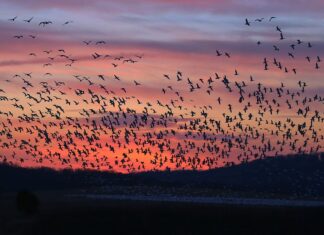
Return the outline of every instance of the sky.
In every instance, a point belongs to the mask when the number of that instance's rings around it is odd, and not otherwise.
[[[83,160],[75,160],[69,151],[57,149],[62,140],[58,139],[49,144],[37,139],[37,128],[29,133],[28,127],[32,129],[38,125],[46,129],[54,138],[76,128],[63,124],[66,129],[58,127],[68,116],[83,122],[85,110],[100,108],[99,104],[83,102],[81,96],[76,96],[75,89],[90,90],[107,97],[128,97],[127,106],[139,113],[143,111],[143,104],[155,104],[147,107],[157,119],[167,109],[156,105],[157,99],[163,103],[179,102],[180,95],[175,95],[175,89],[186,99],[181,105],[189,111],[174,109],[175,116],[184,115],[187,119],[181,122],[190,122],[189,109],[198,113],[209,105],[213,107],[210,116],[223,120],[223,114],[228,112],[227,103],[231,104],[237,112],[242,112],[244,104],[237,102],[238,91],[228,92],[221,82],[214,86],[211,95],[201,90],[190,92],[187,84],[175,81],[180,70],[184,81],[188,78],[195,82],[204,81],[200,86],[206,86],[207,80],[217,74],[228,77],[232,81],[248,83],[252,75],[256,83],[247,86],[246,92],[256,90],[259,83],[274,90],[284,84],[284,89],[294,93],[300,92],[299,80],[305,82],[307,86],[301,97],[311,98],[323,94],[324,89],[322,64],[317,57],[323,58],[324,46],[324,2],[319,0],[306,1],[278,0],[267,1],[263,0],[216,0],[212,1],[174,0],[104,1],[64,0],[52,1],[30,0],[1,0],[0,5],[0,89],[4,90],[0,95],[20,100],[1,100],[0,124],[2,123],[0,139],[0,161],[20,164],[24,166],[45,166],[57,168],[68,167],[81,168]],[[224,165],[228,162],[241,162],[237,158],[243,152],[238,145],[226,158],[215,155],[216,163],[192,167],[191,160],[177,165],[168,161],[174,153],[163,153],[168,162],[159,166],[154,161],[154,154],[160,150],[149,144],[152,153],[128,153],[127,161],[131,162],[132,170],[198,169],[207,169]],[[37,110],[45,110],[55,102],[33,103],[24,92],[37,96],[37,92],[46,89],[40,82],[47,82],[57,89],[49,95],[52,99],[59,90],[66,93],[66,98],[54,101],[63,107],[65,112],[61,120],[53,120],[48,113],[39,122],[22,120],[23,114],[30,115]],[[117,151],[110,153],[107,149],[96,146],[88,158],[87,167],[97,169],[100,162],[102,169],[127,172],[129,166],[111,163],[120,158],[127,149],[136,148],[136,144],[131,141],[128,147],[115,146]],[[302,146],[308,152],[323,144],[323,132],[320,121],[304,136],[296,137],[298,146]],[[265,114],[269,121],[286,121],[290,118],[296,123],[309,123],[309,119],[300,117],[297,113],[299,106],[295,105],[290,109],[285,105],[286,99],[282,98],[280,112],[276,116]],[[102,81],[109,91],[110,95],[97,85],[90,86],[84,79],[81,83],[75,76],[84,77],[99,83],[98,75],[104,75],[106,81]],[[228,133],[208,133],[221,139],[246,134],[238,132],[234,124],[227,129]],[[179,124],[172,123],[178,127],[176,136],[167,138],[174,147],[189,137],[179,130]],[[323,101],[309,102],[310,113],[324,113]],[[169,128],[148,125],[136,131],[140,134],[168,129]],[[244,121],[262,133],[279,128],[273,124],[268,127]],[[286,73],[272,65],[273,58],[277,58],[290,71]],[[91,149],[91,144],[81,142],[75,143],[75,149]],[[105,134],[100,137],[100,144],[111,143],[110,134]],[[113,58],[121,56],[137,61],[129,64]],[[261,108],[254,104],[249,111],[256,115]],[[226,152],[227,141],[220,141],[217,145]],[[23,77],[33,84],[24,91]],[[196,137],[192,141],[200,146],[207,142]],[[288,147],[278,153],[286,154],[297,152]],[[196,149],[184,154],[185,159],[197,154]],[[247,145],[252,149],[263,145],[252,141]],[[269,64],[269,70],[265,71],[263,62],[266,57]],[[117,107],[109,106],[108,110],[116,113],[120,111]],[[99,120],[104,116],[97,113],[90,120]],[[206,153],[200,151],[197,158],[206,159]],[[319,138],[316,142],[311,140],[314,130]],[[78,104],[67,105],[66,101],[82,101]],[[127,125],[118,124],[118,128],[125,132]],[[285,39],[281,41],[277,25],[283,33]],[[13,125],[9,129],[8,112],[14,113],[9,118]],[[225,102],[216,107],[219,96]],[[94,52],[103,55],[98,59],[93,58]],[[38,24],[45,21],[53,22],[44,26]],[[19,145],[23,139],[27,139],[28,144]],[[24,131],[12,130],[21,125]],[[269,151],[266,155],[274,155],[276,151]],[[223,56],[216,56],[216,50],[221,52]],[[165,79],[164,74],[170,75],[171,80]],[[141,161],[145,162],[146,168],[141,168]],[[245,18],[250,22],[250,26],[245,25]],[[24,105],[24,110],[13,105]],[[128,126],[132,117],[126,117]],[[134,80],[142,84],[135,87]],[[230,53],[230,58],[224,56],[225,52]],[[276,96],[269,94],[269,101]],[[274,50],[275,44],[281,51]],[[161,93],[162,88],[166,90],[166,94]],[[55,153],[61,153],[57,160]],[[299,46],[297,39],[303,41]],[[293,43],[297,49],[290,48]],[[115,74],[120,80],[113,79]],[[128,91],[125,95],[121,88]],[[25,73],[31,73],[31,79]],[[14,21],[8,20],[18,16]],[[263,18],[262,22],[254,21]],[[91,41],[88,46],[84,42]],[[240,76],[234,75],[236,70]],[[287,53],[293,53],[293,58]],[[22,35],[20,39],[14,37]],[[276,141],[269,136],[269,140]]]

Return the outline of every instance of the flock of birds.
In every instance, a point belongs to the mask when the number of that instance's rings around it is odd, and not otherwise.
[[[275,156],[287,153],[314,153],[323,151],[323,117],[321,113],[324,98],[319,94],[308,95],[305,91],[308,83],[296,80],[296,88],[288,88],[283,80],[278,86],[267,86],[258,81],[252,75],[240,81],[240,72],[236,68],[233,74],[223,74],[215,73],[204,78],[192,78],[185,76],[184,71],[177,71],[173,74],[161,74],[161,79],[169,84],[161,88],[161,99],[143,100],[139,97],[131,94],[125,87],[109,88],[112,81],[117,82],[128,81],[117,74],[109,75],[102,73],[94,77],[78,74],[71,76],[69,81],[57,79],[53,73],[46,71],[42,77],[31,72],[20,74],[12,74],[12,78],[1,82],[0,93],[1,106],[10,108],[0,110],[0,162],[41,166],[45,165],[60,168],[80,168],[128,172],[152,170],[187,169],[210,169],[266,157],[271,155]],[[48,62],[40,64],[45,70],[54,64],[64,63],[65,67],[77,66],[78,58],[67,54],[66,49],[44,49],[42,53],[48,56]],[[144,59],[144,54],[136,54],[128,57],[108,55],[100,52],[94,52],[87,58],[93,62],[108,59],[113,67],[132,65]],[[288,69],[279,58],[273,58],[273,65],[286,73],[290,72],[297,73],[297,68]],[[98,51],[107,41],[81,41],[84,47],[94,47]],[[309,48],[314,47],[311,43],[298,40],[289,47],[293,51],[304,45]],[[314,69],[320,69],[321,60],[319,55],[315,59],[306,56],[307,63],[314,62]],[[200,105],[199,98],[203,95],[209,96],[213,104]],[[140,80],[132,80],[134,88],[139,89],[145,86],[145,82]],[[220,88],[236,101],[219,96],[215,88]],[[232,58],[230,53],[216,50],[216,57]],[[270,59],[264,56],[263,63],[264,70],[269,70]],[[286,40],[280,27],[276,26],[275,31],[279,33],[279,40]],[[40,21],[37,27],[45,27],[54,23],[51,21]],[[6,91],[10,84],[14,84],[16,93]],[[253,23],[246,18],[245,25],[250,27]],[[28,23],[35,21],[33,17],[22,21]],[[273,45],[275,51],[284,50],[277,45]],[[13,35],[14,38],[23,39],[25,35]],[[259,18],[254,23],[262,23],[265,18]],[[16,22],[19,17],[13,17],[9,22]],[[29,56],[36,57],[38,53],[30,52]],[[73,23],[73,21],[65,21],[63,26]],[[293,52],[288,52],[288,56],[294,59]],[[71,114],[70,110],[77,110],[77,115]],[[277,17],[271,17],[268,21],[274,21]],[[258,40],[257,45],[262,46],[262,42]],[[36,40],[36,35],[28,35]]]
[[[300,46],[305,43],[301,39],[297,39],[295,43],[290,44],[289,48],[292,50],[286,54],[292,59],[296,58],[293,52],[296,50],[298,46]],[[279,61],[275,58],[273,60],[273,64],[278,68],[286,73],[288,73],[289,71],[290,70]],[[276,30],[279,34],[279,39],[282,40],[286,39],[283,34],[281,27],[277,25],[275,28]],[[315,65],[314,64],[315,69],[319,69],[319,64],[321,61],[320,55],[319,57],[318,55],[314,61]],[[264,70],[268,70],[269,63],[267,59],[268,58],[264,58],[263,65],[264,63]],[[279,52],[280,50],[279,46],[277,45],[273,45],[273,47],[274,51]],[[250,26],[251,26],[251,22],[246,18],[245,21],[245,25]],[[256,21],[254,22],[259,22],[259,23],[263,22],[264,18],[259,18],[254,20]],[[307,42],[306,45],[308,48],[312,48],[312,46],[311,42]],[[309,55],[304,58],[310,63],[311,63],[311,59]],[[297,74],[297,69],[292,67],[291,71],[295,74]],[[276,18],[277,17],[269,17],[269,22]],[[261,45],[261,41],[257,41],[257,45]]]

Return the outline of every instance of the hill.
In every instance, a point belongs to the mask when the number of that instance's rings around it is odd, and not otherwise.
[[[177,171],[136,173],[126,175],[108,172],[88,171],[76,170],[78,171],[68,170],[58,171],[46,168],[21,168],[4,164],[0,165],[0,192],[16,191],[21,189],[38,190],[60,190],[82,188],[92,189],[97,187],[118,185],[131,186],[185,187],[194,189],[205,188],[212,190],[222,190],[240,192],[248,192],[256,194],[283,195],[294,197],[324,198],[324,167],[323,154],[318,155],[300,155],[276,157],[271,157],[233,166],[205,171]]]

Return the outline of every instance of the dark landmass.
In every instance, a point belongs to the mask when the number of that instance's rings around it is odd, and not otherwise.
[[[0,234],[31,234],[35,235],[62,234],[212,234],[315,234],[322,229],[322,220],[324,216],[324,206],[292,206],[288,203],[280,205],[240,204],[213,203],[176,200],[177,201],[147,200],[139,195],[149,195],[150,199],[158,195],[196,197],[273,198],[284,198],[291,201],[297,200],[310,200],[323,204],[324,182],[324,165],[321,155],[315,155],[303,156],[302,155],[263,159],[235,166],[207,171],[150,172],[126,175],[105,172],[87,171],[74,171],[70,170],[58,171],[44,168],[38,169],[27,169],[14,166],[0,165]],[[139,200],[121,200],[99,196],[112,196],[125,195],[129,196],[138,195]],[[91,194],[94,198],[86,197]]]
[[[136,192],[136,185],[146,189],[163,188],[177,188],[181,191],[190,191],[193,195],[196,192],[205,192],[213,195],[225,192],[230,194],[239,192],[244,195],[252,196],[284,198],[301,198],[324,199],[324,165],[323,154],[317,155],[300,155],[280,157],[271,157],[238,165],[206,171],[180,171],[158,172],[148,172],[132,174],[120,174],[108,172],[88,171],[76,170],[78,171],[68,170],[57,171],[46,168],[30,169],[6,165],[4,164],[0,165],[0,192],[13,192],[24,189],[31,190],[60,190],[83,189],[92,192],[92,190],[98,191],[102,187],[106,188],[109,186],[132,186]]]

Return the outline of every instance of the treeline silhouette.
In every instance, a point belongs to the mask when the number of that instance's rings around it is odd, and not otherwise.
[[[314,155],[293,155],[277,157],[270,157],[250,162],[232,166],[205,171],[160,171],[129,174],[123,174],[86,170],[64,170],[58,171],[47,168],[23,168],[4,164],[0,165],[0,191],[15,191],[24,189],[33,190],[57,190],[79,188],[88,188],[106,185],[142,185],[173,186],[206,187],[212,189],[267,193],[296,196],[319,197],[324,198],[324,168],[323,153]]]

